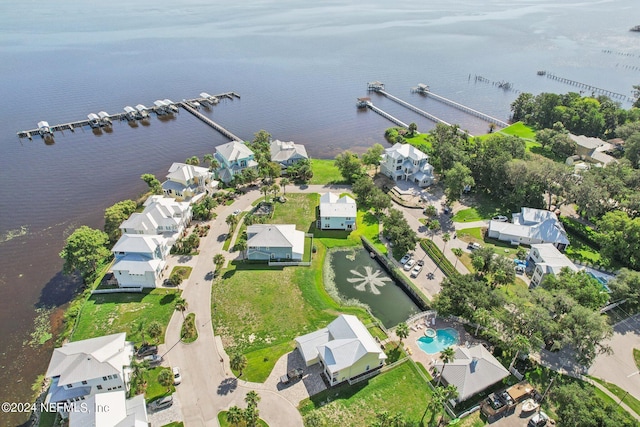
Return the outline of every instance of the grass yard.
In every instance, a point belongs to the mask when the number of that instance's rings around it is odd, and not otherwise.
[[[519,121],[519,122],[514,123],[507,127],[500,130],[499,133],[516,136],[526,140],[535,140],[535,130],[531,127]]]
[[[618,398],[622,401],[637,414],[640,415],[640,401],[630,394],[618,386],[614,384],[595,377],[589,377],[593,380],[604,386],[606,388]]]
[[[482,227],[473,227],[475,228],[470,228],[462,229],[457,232],[457,236],[460,237],[470,237],[476,239],[482,243],[483,239]]]
[[[472,207],[458,211],[451,219],[455,222],[472,222],[484,220],[489,220],[493,217],[501,214],[504,215],[510,215],[509,210],[502,206],[496,201],[492,200],[489,196],[480,193],[474,195],[472,201],[465,203],[473,205]]]
[[[148,370],[144,372],[143,376],[147,385],[145,391],[145,399],[147,403],[151,402],[157,399],[171,394],[175,392],[175,386],[172,385],[168,388],[159,384],[157,380],[158,375],[164,370],[170,368],[162,367],[157,367]]]
[[[72,342],[126,331],[128,341],[132,341],[137,345],[141,344],[143,340],[142,333],[136,329],[142,319],[145,330],[152,321],[159,321],[165,330],[175,309],[174,302],[181,295],[181,290],[171,289],[144,290],[140,293],[127,293],[99,294],[91,296],[82,308],[75,328],[71,338]],[[159,338],[159,343],[164,343],[164,331]]]
[[[220,425],[220,427],[246,427],[246,423],[244,421],[238,424],[231,424],[227,421],[226,414],[227,416],[227,411],[222,411],[218,413],[218,421]],[[267,423],[263,420],[261,419],[260,418],[256,424],[257,427],[269,427]]]
[[[182,275],[183,280],[187,280],[189,278],[192,271],[192,267],[188,266],[175,266],[172,270],[170,276],[175,275],[173,274],[178,274]]]
[[[186,316],[181,329],[181,341],[184,343],[191,343],[197,340],[198,336],[198,332],[196,327],[195,318],[195,313],[191,313]]]
[[[569,231],[566,232],[571,243],[565,250],[566,255],[571,259],[590,264],[600,264],[601,260],[601,256],[597,249],[591,246],[585,241]]]
[[[300,413],[304,416],[312,412],[317,412],[327,425],[346,425],[356,427],[367,427],[373,425],[376,419],[376,414],[387,410],[390,414],[401,413],[407,421],[418,423],[422,418],[431,395],[430,388],[419,375],[412,363],[406,362],[388,371],[378,375],[366,381],[351,386],[344,384],[322,392],[302,401],[299,406]],[[430,419],[430,414],[426,414],[425,420]]]
[[[319,195],[315,193],[308,194],[298,193],[291,193],[287,195],[287,202],[283,204],[278,203],[274,205],[274,213],[270,223],[275,224],[296,224],[296,229],[306,232],[312,232],[315,227],[315,222],[317,218],[316,211],[319,204]]]
[[[432,144],[431,139],[429,133],[420,133],[411,138],[405,138],[406,142],[422,151],[426,153],[431,153],[432,149]]]
[[[492,248],[496,254],[498,254],[515,260],[518,249],[522,246],[514,246],[507,242],[506,242],[491,238],[483,237],[483,233],[482,228],[478,227],[470,228],[458,230],[457,235],[460,240],[466,242],[474,242],[479,243],[483,246]],[[461,260],[466,266],[466,261],[464,254]],[[470,263],[470,257],[468,257]]]
[[[311,165],[313,173],[313,177],[309,182],[309,184],[314,185],[339,184],[345,184],[347,183],[341,175],[339,170],[335,165],[333,160],[315,159],[311,159]]]
[[[182,422],[174,422],[161,426],[164,427],[184,427],[184,423]]]

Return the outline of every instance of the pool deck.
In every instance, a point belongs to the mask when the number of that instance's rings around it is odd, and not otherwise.
[[[423,336],[426,328],[424,318],[407,325],[409,326],[409,336],[402,342],[415,362],[419,362],[425,366],[431,374],[433,371],[433,366],[435,362],[439,360],[440,353],[428,354],[421,350],[416,342],[421,337]],[[472,345],[484,342],[474,337],[466,331],[462,325],[456,322],[440,318],[436,318],[434,325],[429,318],[429,327],[433,329],[439,329],[450,328],[454,329],[458,332],[460,345]],[[456,348],[455,344],[453,347]]]

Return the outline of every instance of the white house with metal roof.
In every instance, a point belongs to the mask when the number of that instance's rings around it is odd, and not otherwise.
[[[535,263],[530,286],[534,287],[538,286],[546,275],[551,274],[556,275],[560,273],[563,268],[567,268],[571,271],[576,272],[580,269],[565,255],[561,252],[551,243],[531,245],[531,250],[529,256],[531,262]]]
[[[92,395],[116,391],[126,391],[128,387],[129,368],[134,352],[133,342],[126,342],[126,333],[120,333],[79,341],[66,343],[62,347],[54,349],[46,374],[47,377],[52,379],[51,385],[45,400],[46,404],[60,402],[80,402]]]
[[[428,162],[428,155],[409,144],[397,143],[390,148],[387,148],[382,156],[381,164],[381,173],[382,173],[395,181],[400,180],[404,180],[412,182],[422,187],[430,186],[434,182],[433,167]]]
[[[315,332],[296,338],[296,347],[304,359],[307,366],[320,363],[329,382],[332,386],[354,378],[360,375],[373,371],[382,367],[387,356],[373,337],[359,319],[355,316],[342,314],[326,327]]]
[[[251,260],[281,260],[302,261],[304,253],[305,239],[305,233],[296,229],[294,224],[255,224],[247,227],[247,258]]]
[[[294,143],[293,141],[284,142],[276,139],[271,141],[270,146],[271,161],[279,163],[284,167],[287,167],[299,161],[309,159],[304,145]]]
[[[555,213],[545,210],[523,207],[520,212],[512,214],[512,223],[493,220],[489,222],[488,233],[488,237],[510,242],[515,245],[520,244],[524,244],[529,245],[543,243],[552,243],[560,250],[564,250],[570,243],[565,230]]]
[[[198,199],[197,195],[204,195],[208,192],[214,191],[218,187],[218,182],[214,178],[214,173],[207,168],[181,163],[173,163],[169,169],[166,181],[162,183],[163,192],[166,196],[175,198],[179,200],[187,200],[194,201]]]
[[[354,199],[347,195],[340,197],[334,193],[328,192],[320,196],[319,215],[319,229],[326,229],[352,230],[356,229],[357,205]]]
[[[451,384],[456,386],[458,393],[458,397],[454,400],[461,402],[482,391],[510,375],[508,370],[486,349],[481,344],[469,347],[461,346],[456,348],[453,361],[446,364],[445,367],[440,359],[434,364],[434,368],[441,373],[443,382],[447,385]]]
[[[80,410],[69,412],[69,427],[149,427],[149,423],[144,394],[138,395],[130,399],[126,399],[126,394],[124,390],[120,390],[90,396],[83,402],[87,405]]]
[[[169,245],[173,245],[183,232],[190,222],[192,218],[192,212],[191,205],[186,202],[180,202],[172,198],[166,197],[159,195],[152,195],[144,203],[145,209],[140,213],[134,213],[126,220],[121,223],[120,228],[123,234],[131,234],[162,235],[167,238]]]
[[[237,141],[231,141],[231,142],[217,146],[214,155],[220,166],[215,170],[219,180],[227,183],[231,182],[234,176],[241,173],[245,168],[256,168],[258,164],[254,159],[254,153],[245,143]]]
[[[166,257],[169,253],[170,247],[166,238],[159,235],[131,234],[124,234],[112,248],[116,260],[112,267],[112,271],[120,287],[149,288],[160,286],[162,273],[166,263]]]

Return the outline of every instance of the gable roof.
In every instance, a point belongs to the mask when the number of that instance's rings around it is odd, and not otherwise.
[[[395,159],[403,158],[407,159],[411,159],[413,161],[427,160],[429,158],[426,154],[409,144],[396,143],[390,148],[385,149],[385,155]]]
[[[537,224],[550,219],[557,221],[557,217],[555,213],[551,212],[551,211],[533,208],[526,207],[522,207],[520,213],[513,214],[513,218],[514,224],[518,224],[527,225]]]
[[[157,235],[127,234],[123,234],[113,247],[111,252],[134,253],[154,253],[157,248],[165,243],[166,239],[161,236]]]
[[[339,198],[337,194],[331,192],[323,194],[320,198],[320,217],[346,217],[355,218],[357,215],[357,208],[356,201],[348,195]]]
[[[231,142],[217,146],[215,151],[219,154],[230,163],[242,159],[247,158],[253,155],[253,151],[242,142],[235,141],[231,141]]]
[[[128,254],[115,262],[111,269],[113,271],[125,271],[133,275],[143,275],[148,272],[156,272],[160,267],[161,269],[165,261],[158,259],[150,259],[146,256],[133,253],[135,254]]]
[[[451,384],[456,386],[458,391],[458,401],[463,401],[510,375],[508,371],[488,350],[479,344],[468,348],[466,347],[458,347],[455,352],[455,358],[453,362],[447,363],[443,370],[443,364],[439,359],[435,364],[435,368],[442,372],[442,376],[447,384]]]
[[[602,139],[592,137],[588,137],[584,135],[576,135],[569,133],[570,139],[575,142],[578,146],[586,148],[591,150],[605,144],[605,141],[601,140]]]
[[[276,139],[271,142],[270,146],[271,160],[277,162],[283,162],[295,157],[302,158],[308,158],[305,146],[303,145],[294,143],[293,141],[285,142]]]
[[[122,375],[123,367],[130,364],[133,351],[132,347],[125,342],[126,333],[119,333],[106,336],[68,343],[59,348],[54,349],[46,374],[50,378],[59,376],[59,385],[66,385],[114,374]]]
[[[247,227],[247,247],[277,247],[292,248],[293,253],[304,253],[304,232],[296,230],[295,224],[255,224]]]
[[[208,169],[202,167],[175,162],[170,166],[168,176],[167,174],[167,179],[177,181],[188,181],[197,177],[201,177],[205,176],[210,173]]]
[[[579,271],[578,267],[565,255],[558,250],[552,243],[545,243],[541,244],[531,244],[531,250],[537,252],[541,261],[536,263],[545,273],[551,273],[556,274],[566,267],[575,272]]]
[[[123,390],[109,392],[92,395],[86,398],[87,407],[87,411],[71,411],[69,414],[69,427],[84,427],[88,426],[97,427],[145,427],[149,426],[144,397],[144,395],[138,395],[130,399],[126,399],[125,391]],[[95,408],[108,408],[108,411],[100,411]]]

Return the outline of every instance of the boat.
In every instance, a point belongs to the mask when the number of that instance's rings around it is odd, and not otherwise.
[[[525,412],[531,412],[535,410],[540,406],[533,398],[528,398],[530,399],[525,400],[522,405],[522,411]]]
[[[633,27],[629,30],[635,32],[640,32],[640,25],[637,25]]]

